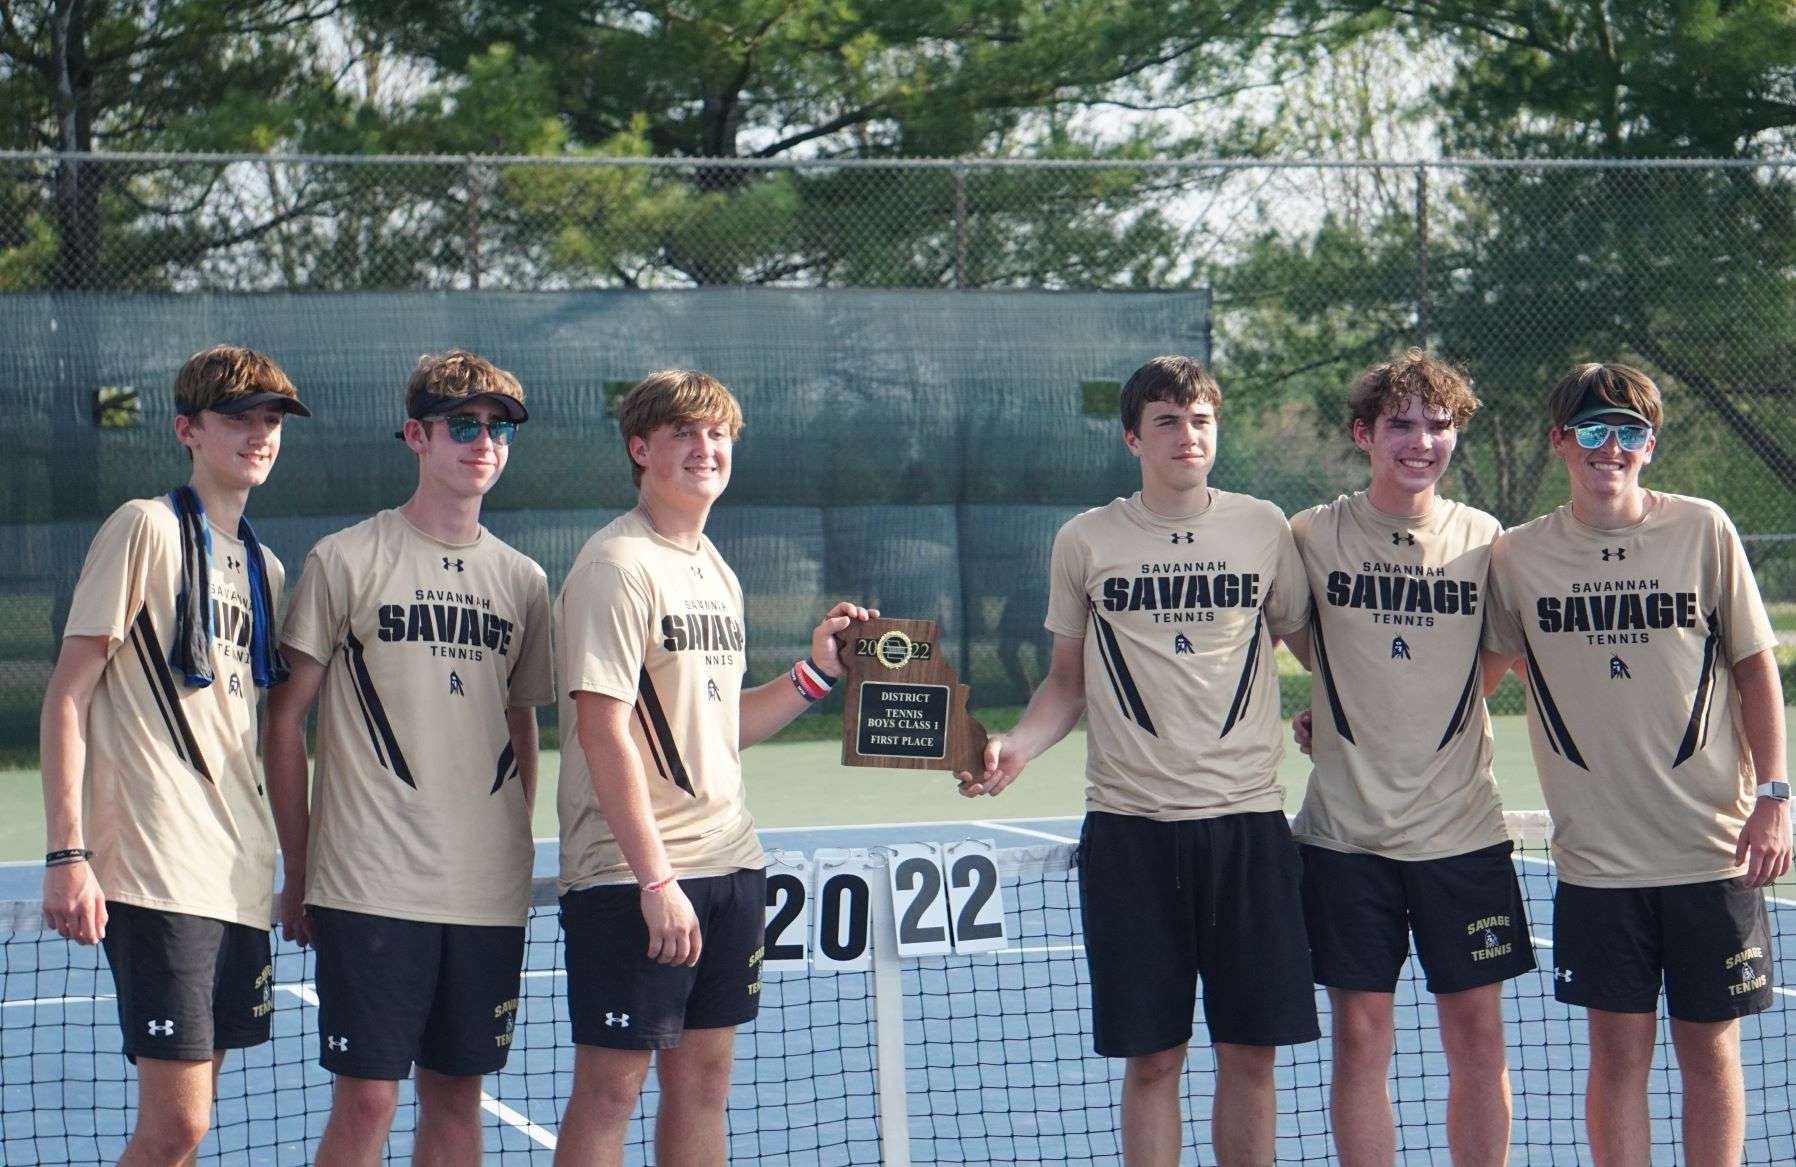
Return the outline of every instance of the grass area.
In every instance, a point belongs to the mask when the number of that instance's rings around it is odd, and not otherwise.
[[[1000,818],[1010,819],[1077,815],[1083,812],[1085,734],[1082,727],[1033,762],[1020,779],[1000,797],[969,800],[960,796],[951,777],[945,773],[842,767],[838,719],[808,716],[790,728],[801,733],[751,748],[742,755],[751,810],[762,827],[791,827]],[[44,841],[38,775],[35,769],[0,770],[0,860],[35,860],[42,855]],[[1492,718],[1495,743],[1494,767],[1507,810],[1532,810],[1545,808],[1532,762],[1524,718],[1502,714]],[[559,753],[545,750],[533,832],[538,838],[557,835],[554,791],[559,770]],[[1286,810],[1296,811],[1309,776],[1309,760],[1288,743],[1279,776],[1286,790]],[[1013,726],[1020,709],[981,710],[981,721],[996,732]],[[1796,709],[1786,713],[1796,724]]]
[[[765,743],[744,752],[744,773],[751,809],[763,827],[827,826],[869,823],[1067,816],[1082,814],[1086,735],[1081,727],[1033,762],[1018,781],[1000,797],[969,800],[959,795],[953,779],[945,773],[842,767],[839,722],[815,716],[799,723],[818,723],[827,735]],[[37,859],[43,852],[43,832],[38,777],[36,770],[0,770],[0,860]],[[1496,765],[1508,809],[1539,809],[1542,805],[1528,751],[1525,727],[1519,717],[1494,717],[1497,747]],[[557,835],[554,789],[559,771],[559,753],[547,751],[542,762],[542,788],[536,806],[534,834],[541,838]],[[1296,810],[1309,774],[1309,761],[1289,745],[1279,774],[1287,792],[1287,810]],[[993,731],[1013,726],[1020,709],[981,711],[981,720]]]
[[[1768,613],[1773,629],[1780,633],[1796,634],[1796,603],[1778,603],[1767,605]]]

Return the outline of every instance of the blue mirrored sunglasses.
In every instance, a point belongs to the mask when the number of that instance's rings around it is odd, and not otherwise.
[[[1628,452],[1641,452],[1654,432],[1651,426],[1639,424],[1613,424],[1601,422],[1587,422],[1578,425],[1564,427],[1573,433],[1580,447],[1593,450],[1602,448],[1608,440],[1610,433],[1614,434],[1621,450]]]
[[[485,422],[476,416],[465,414],[455,414],[445,417],[425,420],[439,420],[444,423],[451,439],[458,444],[469,444],[475,441],[482,428],[486,429],[493,444],[500,446],[508,446],[516,435],[517,423],[508,419],[495,419]]]

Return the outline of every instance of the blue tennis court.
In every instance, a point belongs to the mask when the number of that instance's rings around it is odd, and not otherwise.
[[[998,844],[1007,936],[1003,952],[911,958],[862,971],[767,972],[761,1020],[741,1034],[729,1119],[732,1161],[793,1164],[1106,1162],[1118,1160],[1120,1065],[1091,1055],[1076,881],[1069,867],[1077,819],[1046,819],[762,832],[769,850],[879,849],[897,843],[989,838]],[[13,1164],[111,1161],[122,1146],[133,1102],[103,960],[16,920],[5,937],[0,1046],[0,1160]],[[228,1061],[215,1124],[201,1158],[271,1164],[306,1163],[329,1111],[329,1078],[316,1065],[316,1013],[304,954],[278,946],[275,1041]],[[1588,1159],[1582,1148],[1583,1023],[1551,999],[1551,871],[1539,837],[1525,837],[1518,858],[1542,970],[1512,983],[1505,1005],[1515,1103],[1513,1164],[1572,1164]],[[548,1161],[572,1073],[559,938],[552,906],[532,916],[524,993],[509,1067],[488,1080],[488,1158],[508,1162]],[[1398,1048],[1391,1088],[1404,1164],[1446,1163],[1446,1072],[1432,1007],[1412,975],[1400,987]],[[1747,1162],[1796,1162],[1792,1032],[1796,993],[1782,987],[1773,1009],[1742,1023],[1748,1100]],[[1323,1041],[1282,1052],[1279,1071],[1279,1162],[1329,1162],[1326,1009]],[[1214,1067],[1199,1029],[1186,1073],[1187,1163],[1210,1163],[1208,1122]],[[1677,1162],[1678,1090],[1666,1037],[1651,1081],[1656,1161]],[[1796,902],[1773,903],[1780,985],[1796,980]],[[647,1162],[655,1103],[652,1075],[643,1118],[632,1133],[631,1161]],[[0,894],[36,893],[35,870],[0,870]],[[404,1096],[389,1156],[409,1158],[412,1114]],[[538,849],[539,875],[553,870],[553,843]],[[1540,817],[1517,815],[1527,836]]]

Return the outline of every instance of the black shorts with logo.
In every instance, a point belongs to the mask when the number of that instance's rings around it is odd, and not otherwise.
[[[125,1054],[133,1062],[139,1057],[186,1061],[210,1060],[215,1050],[245,1048],[269,1041],[273,1010],[273,977],[270,933],[244,924],[108,901],[108,920],[103,944],[114,979]]]
[[[1768,1009],[1774,1001],[1774,958],[1763,891],[1734,878],[1690,884],[1640,888],[1595,888],[1559,883],[1555,897],[1554,938],[1554,987],[1556,999],[1564,1003],[1621,1013],[1656,1013],[1662,984],[1671,1018],[1694,1022],[1726,1021]]]
[[[761,998],[761,961],[765,933],[766,881],[763,869],[743,869],[722,876],[682,878],[679,883],[697,914],[701,940],[700,961],[691,967],[662,964],[647,957],[648,937],[637,884],[604,885],[568,892],[561,897],[570,1019],[574,1044],[621,1049],[660,1049],[678,1046],[684,1029],[732,1028],[755,1019]]]
[[[330,1072],[363,1079],[398,1080],[410,1076],[413,1064],[450,1077],[482,1075],[503,1068],[511,1048],[525,945],[525,928],[414,921],[309,905],[315,947],[321,1065]]]
[[[1109,1057],[1139,1056],[1182,1045],[1191,1040],[1193,1004],[1201,975],[1205,1018],[1213,1042],[1250,1045],[1287,1045],[1317,1040],[1319,1033],[1309,949],[1303,924],[1298,855],[1284,814],[1274,811],[1170,822],[1104,812],[1086,814],[1078,852],[1081,909],[1090,972],[1096,1053]]]
[[[1304,910],[1318,984],[1350,990],[1393,993],[1408,953],[1411,932],[1431,993],[1454,993],[1516,977],[1537,967],[1520,884],[1511,856],[1514,845],[1507,841],[1460,855],[1428,860],[1399,860],[1372,854],[1339,852],[1311,845],[1302,845]]]

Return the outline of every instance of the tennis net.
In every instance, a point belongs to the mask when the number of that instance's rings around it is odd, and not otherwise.
[[[874,967],[860,971],[768,971],[759,1020],[740,1034],[728,1121],[731,1159],[744,1164],[1118,1162],[1120,1064],[1093,1056],[1072,847],[1057,845],[997,851],[1006,934],[1002,951],[898,959],[876,940]],[[134,1118],[135,1080],[122,1057],[110,976],[99,953],[41,931],[36,903],[0,904],[0,1162],[15,1164],[111,1162],[121,1150]],[[1503,1004],[1515,1105],[1511,1163],[1573,1165],[1588,1158],[1582,1133],[1583,1020],[1551,998],[1551,883],[1543,815],[1510,815],[1541,970],[1508,984]],[[310,955],[277,943],[274,1041],[228,1058],[203,1162],[310,1163],[330,1105],[330,1077],[320,1070]],[[488,1161],[547,1161],[571,1081],[572,1058],[552,882],[542,881],[529,927],[525,986],[508,1067],[485,1082]],[[1445,1163],[1447,1074],[1434,1010],[1412,962],[1399,989],[1397,1051],[1390,1085],[1402,1164]],[[1794,996],[1782,988],[1771,1010],[1743,1021],[1748,1163],[1796,1162]],[[1278,1161],[1329,1163],[1327,1009],[1322,995],[1324,1039],[1278,1054]],[[1209,1162],[1214,1065],[1200,1021],[1184,1079],[1187,1162]],[[1664,1032],[1650,1085],[1655,1162],[1680,1162],[1678,1080]],[[631,1161],[649,1158],[657,1100],[652,1074],[631,1137]],[[1788,985],[1796,903],[1773,896],[1771,919]],[[416,1113],[406,1087],[388,1154],[408,1160]],[[889,898],[872,922],[875,937],[892,925]]]

